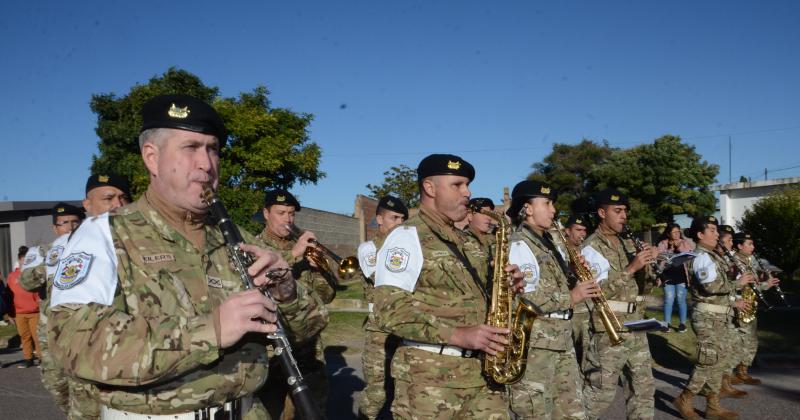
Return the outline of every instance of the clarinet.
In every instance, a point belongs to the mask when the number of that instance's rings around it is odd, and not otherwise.
[[[786,298],[783,291],[777,283],[773,288],[782,304],[787,307],[791,307]],[[760,256],[754,251],[753,256],[760,270],[761,271],[766,274],[767,278],[771,277],[771,273],[769,270],[765,270],[761,263]]]
[[[718,240],[717,246],[721,251],[724,258],[738,270],[742,275],[750,271],[755,276],[757,276],[755,272],[749,269],[736,259],[734,253],[726,248],[720,240]],[[754,284],[749,283],[745,286],[752,290],[758,301],[768,310],[772,308],[772,305],[768,303],[762,291]]]
[[[621,235],[630,239],[634,242],[634,246],[637,252],[641,252],[644,248],[644,245],[641,240],[633,234],[626,223],[623,227]],[[650,263],[650,265],[656,277],[660,276],[661,270],[658,265],[658,262],[655,260]],[[637,255],[633,254],[630,259],[631,260]]]
[[[278,310],[278,318],[276,322],[277,330],[273,333],[267,335],[282,368],[287,377],[287,381],[293,401],[302,418],[306,420],[321,420],[326,418],[315,403],[295,360],[290,344],[281,321],[281,315]],[[203,199],[209,205],[210,213],[214,218],[223,235],[228,251],[229,258],[235,270],[239,275],[245,289],[252,289],[256,288],[251,277],[246,270],[254,262],[251,256],[240,248],[243,239],[237,227],[230,219],[226,209],[214,191],[206,187],[203,194]],[[286,274],[284,270],[275,270],[267,273],[268,277],[279,278]],[[271,301],[276,302],[267,289],[261,289],[262,293]],[[267,323],[263,319],[261,323]]]

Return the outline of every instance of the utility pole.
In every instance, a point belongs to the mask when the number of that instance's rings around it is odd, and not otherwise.
[[[766,167],[764,170],[764,180],[766,181],[768,178],[768,170]]]
[[[729,183],[733,182],[732,181],[732,143],[731,136],[729,136]]]

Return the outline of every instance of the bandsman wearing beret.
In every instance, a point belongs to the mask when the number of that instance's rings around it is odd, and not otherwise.
[[[48,245],[30,247],[25,257],[20,278],[20,285],[26,290],[39,293],[40,314],[37,332],[41,353],[40,365],[42,370],[42,381],[44,386],[52,395],[57,406],[67,415],[69,414],[70,399],[69,384],[62,371],[54,365],[48,349],[46,338],[47,312],[47,306],[52,287],[53,274],[62,252],[71,232],[78,227],[85,217],[81,208],[60,201],[52,209],[52,217],[53,229],[56,239]]]
[[[43,351],[42,370],[42,380],[46,388],[54,394],[59,393],[58,402],[64,399],[62,390],[66,389],[64,382],[68,388],[67,397],[69,407],[67,415],[71,419],[99,419],[100,406],[93,396],[93,387],[90,383],[67,376],[61,367],[55,365],[47,349],[46,330],[49,299],[42,299],[40,308],[41,314],[38,332]],[[90,218],[130,203],[130,196],[127,178],[111,173],[99,173],[91,176],[87,179],[85,191],[86,196],[82,204]],[[32,290],[37,289],[47,297],[49,293],[49,289],[52,285],[54,271],[69,234],[56,240],[60,243],[53,246],[49,255],[50,262],[43,261],[39,266],[31,267],[23,273],[23,286]]]
[[[368,303],[369,313],[365,326],[365,346],[362,356],[362,371],[366,385],[360,394],[358,407],[360,415],[369,419],[376,419],[384,409],[387,404],[391,405],[392,392],[394,385],[391,375],[387,375],[386,366],[389,366],[397,344],[395,336],[390,336],[378,328],[374,312],[374,281],[377,253],[386,237],[393,229],[408,219],[408,209],[400,199],[390,195],[380,198],[377,206],[375,218],[379,231],[376,237],[359,245],[358,254],[359,263],[364,277],[364,284],[365,296]]]
[[[748,370],[754,359],[758,347],[757,332],[757,318],[748,323],[739,323],[736,330],[738,340],[734,340],[734,353],[731,365],[734,365],[734,374],[730,379],[731,384],[740,384],[757,385],[762,384],[760,380],[749,375]],[[743,267],[747,267],[749,271],[762,276],[764,281],[758,283],[758,276],[756,280],[760,290],[765,291],[770,289],[777,285],[780,281],[768,272],[762,270],[755,254],[755,245],[751,234],[744,232],[736,232],[733,237],[733,242],[736,249],[735,257]]]
[[[287,274],[285,280],[277,283],[267,279],[267,270],[289,267],[279,254],[256,245],[261,242],[241,229],[246,243],[240,246],[256,260],[248,269],[256,285],[269,287],[277,305],[258,290],[245,290],[238,274],[231,268],[221,231],[207,217],[208,205],[201,196],[205,188],[218,186],[220,145],[227,138],[223,122],[214,109],[204,101],[185,95],[161,95],[146,102],[142,110],[143,124],[139,140],[141,155],[151,180],[147,190],[136,202],[89,219],[71,237],[55,270],[47,335],[52,357],[70,375],[96,384],[102,418],[152,419],[211,418],[227,417],[249,419],[266,418],[267,412],[251,394],[265,382],[267,371],[266,334],[275,331],[278,307],[289,332],[302,337],[312,320],[308,315],[315,305],[304,288]]]
[[[586,239],[588,231],[588,221],[585,216],[572,214],[567,220],[564,226],[564,232],[568,242],[566,245],[579,252],[585,239]]]
[[[467,219],[468,223],[465,227],[465,233],[472,236],[479,241],[487,256],[487,258],[492,254],[495,241],[494,231],[497,223],[491,217],[480,212],[482,210],[494,211],[495,207],[493,201],[489,198],[484,198],[473,198],[469,201]]]
[[[519,419],[546,419],[553,418],[586,419],[582,391],[582,381],[572,339],[572,325],[573,307],[585,300],[599,295],[599,287],[593,282],[578,283],[571,291],[569,285],[570,270],[565,257],[566,253],[555,244],[549,230],[556,214],[555,208],[556,192],[549,184],[527,180],[519,183],[512,189],[512,201],[507,213],[514,225],[509,252],[509,263],[518,265],[525,277],[524,297],[535,305],[541,312],[533,325],[525,374],[521,381],[509,386],[511,412]]]
[[[378,252],[375,276],[375,314],[380,329],[403,339],[392,360],[391,373],[395,380],[395,396],[391,409],[396,418],[468,418],[507,419],[509,415],[504,389],[490,386],[482,373],[478,351],[494,354],[508,343],[508,329],[486,326],[488,294],[487,289],[488,265],[479,244],[455,227],[453,223],[465,220],[470,195],[469,186],[475,175],[473,165],[457,156],[437,154],[423,158],[417,169],[421,200],[420,213],[391,232]],[[522,275],[516,267],[506,266],[517,286],[521,286]]]
[[[734,309],[748,308],[748,304],[740,299],[736,299],[734,282],[727,277],[730,270],[729,264],[717,251],[719,236],[717,219],[713,216],[695,217],[686,235],[696,242],[695,252],[697,256],[689,264],[689,271],[693,278],[690,282],[693,305],[692,318],[692,326],[697,336],[698,360],[683,391],[673,402],[684,419],[700,419],[694,410],[693,403],[694,396],[700,394],[706,397],[706,418],[733,419],[738,418],[738,414],[722,407],[720,403],[720,397],[726,365],[726,359],[733,353],[729,336],[733,327]],[[754,281],[752,275],[746,274],[739,278],[739,282],[743,285]]]
[[[584,359],[585,351],[588,347],[589,331],[589,312],[593,306],[593,302],[590,298],[582,302],[575,305],[573,309],[572,328],[573,326],[573,339],[576,355],[580,366],[584,365]],[[588,220],[585,215],[573,214],[568,218],[564,228],[564,235],[567,241],[566,246],[571,248],[578,254],[580,254],[582,245],[587,235],[589,224]],[[570,288],[574,287],[575,283],[570,283]]]
[[[597,230],[585,240],[581,252],[600,286],[611,309],[622,323],[643,319],[645,308],[645,295],[655,286],[655,276],[648,268],[658,255],[657,249],[646,244],[643,250],[629,260],[629,252],[636,249],[631,239],[624,239],[620,236],[627,222],[629,207],[628,197],[617,189],[610,188],[595,194],[595,206],[599,219]],[[650,419],[654,417],[654,398],[655,388],[651,366],[651,358],[647,337],[644,332],[634,333],[620,332],[624,340],[620,345],[613,346],[594,307],[590,315],[590,333],[588,349],[585,349],[583,371],[585,377],[584,394],[589,418],[596,419],[603,413],[615,398],[618,379],[622,377],[625,391],[627,418]]]
[[[265,227],[257,237],[272,248],[278,250],[289,265],[296,279],[308,289],[312,298],[317,300],[317,306],[321,311],[315,318],[319,323],[308,327],[317,332],[310,337],[293,343],[294,356],[297,361],[299,369],[310,389],[315,401],[323,412],[327,409],[328,381],[325,368],[324,349],[320,334],[328,324],[329,316],[324,305],[330,303],[335,297],[333,273],[322,271],[311,261],[304,257],[306,249],[316,240],[316,235],[311,231],[305,231],[296,238],[289,227],[294,227],[295,214],[302,209],[298,199],[285,189],[274,189],[266,192],[264,203],[261,213],[265,222]],[[285,376],[278,359],[274,358],[270,363],[268,383],[259,394],[272,418],[291,419],[295,417],[295,408],[292,402]]]
[[[729,225],[720,224],[718,227],[719,237],[719,241],[724,248],[723,252],[735,252],[734,247],[733,239],[734,231],[733,227]]]

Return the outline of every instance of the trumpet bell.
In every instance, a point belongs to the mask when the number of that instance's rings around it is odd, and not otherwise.
[[[353,256],[348,257],[344,258],[339,262],[338,273],[340,278],[347,279],[351,278],[358,272],[359,268],[359,264],[357,258]]]

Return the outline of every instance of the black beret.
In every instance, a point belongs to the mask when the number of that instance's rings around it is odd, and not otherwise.
[[[720,234],[724,233],[733,235],[735,231],[733,227],[729,225],[718,225],[718,230]]]
[[[433,154],[424,158],[419,164],[417,171],[419,181],[427,177],[437,175],[455,175],[467,177],[471,183],[475,176],[475,169],[470,163],[455,155],[443,154]]]
[[[546,183],[538,181],[525,180],[520,182],[513,188],[511,196],[512,202],[507,211],[506,214],[513,218],[517,215],[527,200],[528,199],[534,197],[544,197],[556,202],[557,194],[556,190]]]
[[[407,208],[405,204],[400,199],[390,195],[388,195],[381,198],[378,203],[376,210],[376,215],[380,209],[383,209],[391,211],[402,214],[404,217],[404,219],[408,219],[409,213]]]
[[[283,189],[275,189],[266,192],[265,197],[264,204],[263,208],[267,208],[273,205],[277,204],[279,205],[294,206],[296,212],[300,212],[301,207],[298,201],[292,194],[287,191]]]
[[[480,198],[472,198],[469,202],[468,207],[473,208],[479,209],[484,207],[488,207],[492,210],[495,210],[495,205],[490,198],[478,197]]]
[[[693,219],[691,226],[684,232],[687,237],[692,238],[696,238],[696,234],[703,231],[708,225],[712,225],[719,226],[717,219],[713,216],[701,216]]]
[[[142,124],[141,131],[153,128],[170,128],[184,130],[213,135],[217,138],[221,145],[225,143],[228,135],[223,121],[214,108],[203,100],[184,94],[158,95],[145,103],[142,108]]]
[[[69,215],[75,215],[82,221],[85,217],[84,212],[79,208],[70,204],[63,202],[58,202],[52,209],[52,216],[53,224],[55,224],[58,216]]]
[[[117,188],[129,197],[130,197],[129,184],[127,178],[113,173],[103,173],[92,175],[87,179],[85,192],[87,194],[92,189],[105,186],[109,186]]]
[[[595,194],[594,197],[595,207],[596,209],[603,205],[623,205],[630,208],[629,201],[627,195],[618,190],[614,188],[608,188]]]
[[[747,240],[753,240],[752,235],[748,233],[744,232],[738,232],[733,235],[733,241],[736,243],[743,243]]]
[[[566,223],[565,227],[570,227],[575,224],[583,226],[588,228],[588,222],[586,218],[582,216],[573,214],[568,219]]]

